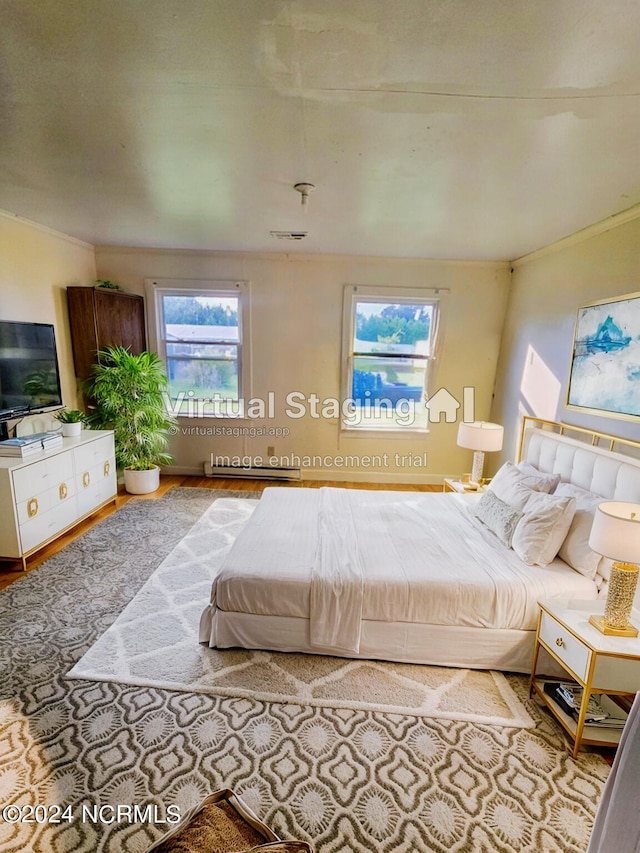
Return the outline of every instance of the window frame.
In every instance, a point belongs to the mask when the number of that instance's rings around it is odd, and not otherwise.
[[[432,306],[433,310],[429,333],[429,352],[424,358],[425,362],[424,401],[428,399],[435,380],[435,363],[441,347],[443,303],[448,290],[438,288],[434,289],[356,285],[349,284],[344,286],[343,307],[343,322],[341,376],[341,403],[352,398],[354,359],[359,355],[352,350],[356,325],[356,306],[358,302],[365,302],[385,304],[418,304]],[[424,436],[429,430],[428,411],[425,407],[426,417],[425,426],[395,424],[394,426],[369,426],[361,424],[349,425],[343,416],[340,421],[340,430],[343,437],[371,438]]]
[[[251,396],[250,385],[250,286],[248,281],[236,280],[216,280],[168,279],[153,278],[144,280],[153,322],[149,322],[149,335],[150,341],[167,369],[166,334],[166,325],[164,321],[163,296],[170,296],[223,298],[238,297],[238,343],[231,343],[237,350],[238,391],[237,399],[238,410],[234,412],[224,411],[219,414],[210,411],[194,412],[181,412],[176,416],[181,418],[224,417],[242,417],[243,402]],[[205,341],[209,344],[222,343],[226,346],[230,345],[230,341]]]

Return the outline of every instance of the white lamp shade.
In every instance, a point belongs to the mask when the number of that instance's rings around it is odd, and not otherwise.
[[[636,564],[640,563],[640,504],[628,502],[611,501],[600,503],[596,511],[589,540],[589,546],[596,552],[617,562]]]
[[[477,421],[475,422],[462,422],[459,426],[457,441],[458,446],[476,451],[491,452],[502,450],[504,428],[502,426],[494,423]]]

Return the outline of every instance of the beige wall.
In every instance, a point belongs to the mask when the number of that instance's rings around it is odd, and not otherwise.
[[[342,296],[344,283],[386,286],[447,288],[450,292],[436,387],[444,386],[460,399],[464,386],[476,387],[476,417],[504,423],[506,431],[504,456],[514,457],[522,412],[637,438],[640,431],[638,423],[569,411],[564,406],[576,310],[583,304],[640,290],[640,217],[633,213],[615,218],[515,263],[511,278],[506,265],[349,257],[272,255],[131,250],[93,247],[0,211],[0,319],[53,322],[56,328],[64,404],[79,405],[73,371],[65,288],[73,284],[89,285],[97,276],[116,280],[128,291],[144,293],[144,278],[246,279],[252,283],[252,396],[263,396],[272,390],[280,401],[291,389],[326,397],[339,396]],[[470,453],[455,447],[456,424],[432,424],[429,435],[421,438],[349,439],[340,436],[337,421],[306,419],[293,421],[281,415],[273,421],[231,422],[231,426],[288,427],[291,433],[286,439],[266,436],[227,438],[188,434],[189,422],[180,423],[185,432],[173,441],[177,468],[198,472],[212,452],[254,456],[265,455],[270,444],[279,455],[389,454],[390,467],[374,471],[329,469],[305,470],[307,477],[436,482],[442,475],[470,469]],[[427,451],[427,469],[392,464],[394,453],[419,455]],[[494,470],[500,459],[487,458],[487,471]],[[490,406],[495,377],[495,400]],[[221,424],[206,422],[204,429]]]
[[[629,438],[640,439],[640,423],[613,418],[589,415],[565,407],[575,322],[578,308],[591,302],[640,291],[640,217],[640,210],[633,210],[618,225],[615,219],[597,226],[515,264],[497,375],[496,395],[491,417],[506,426],[504,457],[514,457],[522,414],[531,414]]]
[[[74,408],[80,405],[74,375],[66,300],[66,286],[74,284],[90,284],[95,278],[95,258],[94,247],[0,211],[0,319],[54,323],[55,330],[63,399],[66,406]]]
[[[449,289],[443,344],[435,388],[444,386],[459,400],[464,386],[476,388],[476,417],[488,419],[509,283],[509,269],[504,263],[448,263],[419,260],[271,254],[247,254],[137,250],[96,247],[98,277],[116,281],[129,292],[144,293],[144,278],[221,279],[248,280],[251,284],[251,396],[264,398],[272,390],[280,411],[275,419],[250,421],[180,420],[181,433],[172,442],[176,470],[198,473],[212,453],[266,458],[269,445],[278,456],[388,455],[388,464],[373,471],[360,467],[347,470],[333,464],[303,467],[305,478],[361,479],[394,482],[440,482],[443,475],[470,469],[471,453],[456,447],[457,424],[432,424],[429,436],[397,438],[346,438],[341,436],[337,419],[291,419],[284,416],[284,399],[289,392],[315,393],[320,399],[340,396],[340,365],[343,289],[347,284]],[[203,431],[219,426],[290,429],[289,437],[257,436],[217,436],[189,433],[190,428]],[[409,465],[406,456],[419,457],[427,451],[427,468]],[[396,452],[402,461],[395,465]]]

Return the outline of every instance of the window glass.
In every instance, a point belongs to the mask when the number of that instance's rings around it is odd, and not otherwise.
[[[345,383],[349,398],[348,414],[343,420],[343,426],[348,429],[406,429],[423,430],[427,429],[428,413],[425,406],[429,367],[433,352],[435,317],[438,304],[432,299],[395,299],[387,292],[386,298],[360,297],[355,293],[350,300],[350,326],[351,330],[346,368],[349,374]]]

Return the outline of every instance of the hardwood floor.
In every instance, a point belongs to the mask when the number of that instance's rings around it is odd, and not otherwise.
[[[292,481],[240,478],[218,478],[172,475],[162,475],[159,489],[150,495],[138,496],[130,495],[120,488],[116,501],[99,511],[28,558],[27,565],[27,572],[31,571],[89,529],[95,524],[113,513],[131,499],[154,500],[159,499],[172,487],[187,487],[257,492],[269,486],[283,486],[305,488],[318,488],[322,486],[384,490],[417,491],[431,491],[440,492],[443,487],[436,485],[420,485],[368,483],[352,483],[335,481],[297,480]],[[0,591],[25,575],[20,561],[4,560],[0,559]]]

